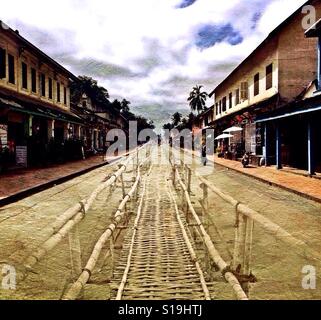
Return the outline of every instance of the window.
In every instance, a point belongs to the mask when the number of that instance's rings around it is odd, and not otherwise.
[[[41,74],[40,78],[41,82],[40,80],[41,84],[41,94],[44,98],[46,95],[46,78],[44,74]]]
[[[10,54],[8,54],[8,65],[9,79],[9,83],[14,84],[15,84],[15,65],[14,56],[13,56]]]
[[[52,99],[53,97],[53,82],[51,78],[49,78],[49,82],[48,83],[49,87],[48,94],[49,99]]]
[[[254,77],[254,96],[257,96],[259,93],[259,86],[260,76],[258,72]]]
[[[68,88],[64,87],[64,105],[67,105],[67,89]]]
[[[0,79],[6,78],[6,50],[2,48],[0,48]]]
[[[270,65],[266,67],[266,90],[270,89],[271,87],[272,89],[273,83],[273,64],[270,64]]]
[[[219,103],[219,114],[223,113],[222,112],[222,100],[220,100]]]
[[[216,115],[218,115],[219,111],[219,105],[220,104],[216,103]]]
[[[241,85],[241,100],[243,101],[248,99],[248,82],[242,82]]]
[[[27,64],[23,62],[21,64],[22,80],[22,88],[24,89],[28,89],[28,79]]]
[[[240,89],[236,89],[236,93],[235,91],[236,95],[236,100],[235,104],[238,105],[240,102]]]
[[[33,93],[37,93],[37,77],[36,70],[33,68],[31,68],[31,88]]]
[[[60,83],[57,82],[57,102],[60,102],[61,98],[60,94],[61,95],[60,93],[61,91]]]
[[[222,101],[222,112],[226,112],[227,104],[227,99],[225,96]]]
[[[229,109],[231,109],[233,105],[233,101],[232,100],[233,96],[231,92],[229,95]]]

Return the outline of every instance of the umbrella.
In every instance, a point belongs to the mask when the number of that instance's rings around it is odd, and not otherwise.
[[[232,127],[230,128],[225,130],[224,133],[230,133],[243,131],[243,129],[239,127]]]
[[[219,140],[231,138],[233,137],[233,135],[227,134],[223,134],[219,136],[214,140]]]

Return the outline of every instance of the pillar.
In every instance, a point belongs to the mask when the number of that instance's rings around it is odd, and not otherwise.
[[[318,76],[317,74],[318,78],[318,90],[321,90],[321,37],[319,37],[318,40]]]
[[[308,129],[307,127],[308,133],[308,171],[311,176],[315,174],[314,154],[314,144],[313,129],[313,125],[311,122],[311,120],[309,120],[308,125]]]
[[[64,132],[64,140],[67,140],[69,137],[69,133],[68,131],[69,127],[69,123],[65,123],[63,124]]]
[[[264,125],[264,137],[265,153],[264,155],[265,159],[265,166],[269,166],[269,158],[268,141],[268,124],[267,121]]]
[[[55,137],[55,120],[48,120],[48,140],[51,141],[49,140]]]
[[[29,117],[29,126],[28,124],[29,130],[29,136],[30,138],[33,134],[33,117],[31,114]]]
[[[281,148],[281,138],[280,125],[278,122],[276,125],[276,167],[278,170],[282,169],[282,165]]]

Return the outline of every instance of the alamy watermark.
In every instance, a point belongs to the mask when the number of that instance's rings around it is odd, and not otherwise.
[[[317,19],[316,10],[314,6],[310,5],[303,6],[302,13],[304,16],[302,20],[302,28],[305,30],[307,30],[314,26],[317,21]]]
[[[16,271],[15,267],[10,265],[5,264],[0,266],[1,274],[0,278],[1,282],[1,289],[4,290],[16,290]]]

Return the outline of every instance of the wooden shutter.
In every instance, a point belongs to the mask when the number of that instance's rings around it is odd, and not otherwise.
[[[6,78],[6,50],[1,48],[0,49],[0,77],[1,79]]]
[[[242,82],[241,85],[241,100],[243,101],[248,99],[248,82]]]

